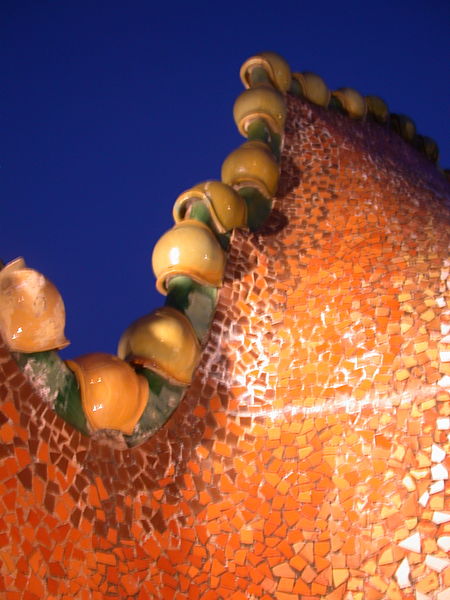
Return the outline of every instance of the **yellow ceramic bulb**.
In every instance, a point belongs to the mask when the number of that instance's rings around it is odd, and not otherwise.
[[[286,109],[283,96],[276,90],[265,84],[260,86],[248,89],[241,93],[236,100],[234,105],[233,112],[235,122],[241,134],[246,138],[249,125],[256,119],[264,119],[272,131],[279,135],[283,135],[286,116]]]
[[[426,156],[433,162],[436,163],[439,158],[439,148],[436,142],[431,138],[427,136],[423,136],[424,151]]]
[[[349,116],[355,119],[361,119],[365,117],[367,110],[367,106],[365,98],[357,91],[352,88],[344,87],[332,92],[332,95],[338,99]]]
[[[142,365],[153,370],[172,382],[185,385],[189,384],[200,357],[200,346],[190,321],[180,312],[167,306],[156,310],[149,314],[142,317],[129,326],[120,339],[118,347],[118,356],[122,358]]]
[[[412,142],[416,134],[416,127],[414,121],[409,117],[405,115],[398,115],[399,124],[400,128],[400,133],[403,138],[408,142]]]
[[[250,73],[253,68],[258,67],[263,68],[266,72],[272,84],[281,92],[285,93],[289,90],[291,83],[291,71],[289,65],[283,57],[276,53],[272,52],[263,52],[246,60],[242,66],[240,71],[240,75],[242,82],[246,88],[250,88]]]
[[[190,208],[194,202],[202,202],[208,209],[214,228],[217,233],[224,233],[234,228],[245,227],[247,222],[247,207],[244,200],[233,188],[219,181],[207,181],[201,183],[182,193],[177,199],[173,208],[173,216],[176,224],[186,218]]]
[[[326,108],[330,102],[331,93],[324,81],[320,76],[314,73],[305,71],[301,73],[293,73],[292,77],[298,82],[301,88],[303,96],[315,104]]]
[[[368,112],[373,115],[376,120],[381,123],[387,123],[389,116],[389,110],[387,105],[385,101],[377,96],[370,95],[372,96],[366,96],[366,100]]]
[[[158,290],[163,294],[167,294],[167,284],[169,279],[177,275],[186,275],[201,284],[217,287],[221,286],[225,265],[225,254],[213,233],[206,225],[198,221],[188,219],[178,223],[160,238],[154,248],[152,258],[153,271],[157,279],[156,285]]]
[[[279,178],[279,167],[273,155],[268,147],[264,142],[256,141],[250,141],[245,143],[228,155],[222,165],[221,177],[223,182],[238,189],[245,187],[253,187],[257,189],[267,198],[273,197],[277,190]]]

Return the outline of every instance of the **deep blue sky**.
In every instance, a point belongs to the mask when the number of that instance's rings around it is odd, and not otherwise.
[[[450,167],[449,128],[450,117],[449,60],[450,4],[444,0],[372,2],[355,1],[221,2],[162,2],[153,7],[150,1],[1,0],[0,7],[0,257],[6,262],[22,254],[29,265],[45,273],[60,289],[67,308],[66,334],[73,344],[62,354],[67,357],[94,351],[115,352],[119,336],[131,321],[163,304],[163,298],[155,291],[150,259],[153,246],[162,233],[171,226],[171,208],[178,194],[201,180],[220,177],[220,166],[227,154],[242,142],[231,117],[233,102],[242,89],[238,68],[247,57],[262,50],[273,50],[285,56],[294,71],[310,70],[322,75],[331,89],[346,85],[385,98],[392,111],[411,115],[419,131],[436,139],[441,149],[441,166]]]

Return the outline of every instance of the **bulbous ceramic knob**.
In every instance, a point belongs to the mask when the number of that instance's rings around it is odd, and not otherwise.
[[[171,277],[178,275],[185,275],[201,284],[217,287],[221,287],[226,260],[224,252],[211,230],[204,224],[198,221],[187,219],[178,223],[160,238],[154,248],[152,258],[153,271],[157,279],[156,286],[160,293],[167,295],[167,284]]]
[[[219,181],[207,181],[201,183],[182,193],[177,199],[173,208],[173,217],[176,223],[178,223],[186,218],[189,214],[190,207],[196,202],[200,202],[204,204],[208,210],[216,233],[224,233],[233,229],[246,227],[247,221],[247,207],[245,201],[233,188]]]
[[[350,117],[356,119],[362,119],[365,117],[367,110],[366,100],[360,93],[352,88],[344,87],[332,92],[332,96],[336,97]]]
[[[190,322],[181,312],[167,306],[156,310],[134,322],[123,334],[118,344],[118,353],[120,357],[153,370],[172,382],[185,385],[191,382],[193,372],[197,365],[200,357],[200,347],[193,328]]]
[[[283,57],[273,52],[263,52],[246,60],[240,70],[240,77],[244,86],[247,88],[251,87],[250,78],[250,73],[252,69],[256,67],[263,68],[266,72],[272,84],[281,92],[285,93],[289,90],[291,82],[291,71],[289,65]]]
[[[391,122],[391,126],[406,142],[412,143],[415,137],[416,133],[416,127],[414,121],[409,117],[405,115],[399,114],[392,114],[390,122]]]
[[[116,356],[104,353],[91,353],[66,362],[67,366],[74,372],[80,389],[83,410],[89,424],[93,430],[108,429],[118,430],[127,435],[131,435],[145,408],[149,397],[149,389],[147,381],[142,375],[138,375],[130,365]]]
[[[380,123],[387,123],[389,116],[389,111],[388,106],[384,100],[377,96],[370,95],[366,97],[367,109],[369,113],[373,116],[376,121]]]
[[[240,133],[245,137],[247,136],[247,129],[252,122],[257,119],[264,119],[272,131],[279,135],[283,135],[286,116],[286,109],[284,99],[280,92],[269,86],[265,85],[247,89],[239,95],[235,102],[233,109],[233,116]]]
[[[427,136],[422,136],[423,146],[423,150],[425,154],[433,163],[437,163],[439,156],[439,148],[436,142],[431,138]]]
[[[35,270],[27,268],[22,258],[18,258],[6,265],[0,272],[0,332],[10,350],[25,353],[41,352],[66,347],[70,342],[64,337],[65,317],[65,310],[63,301],[56,287],[43,275]]]
[[[267,198],[273,197],[277,190],[279,178],[279,167],[274,157],[269,148],[264,142],[256,141],[250,141],[245,143],[228,155],[222,165],[221,178],[223,182],[237,189],[245,187],[254,187]]]
[[[331,97],[331,93],[324,81],[319,75],[311,72],[303,72],[301,73],[293,73],[292,76],[299,84],[301,89],[302,95],[310,101],[318,105],[326,108],[328,105]]]

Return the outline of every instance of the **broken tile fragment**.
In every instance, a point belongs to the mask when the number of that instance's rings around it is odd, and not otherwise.
[[[447,536],[442,536],[437,539],[437,544],[442,550],[446,552],[450,552],[450,535],[445,535]]]
[[[439,417],[436,421],[436,426],[438,430],[446,430],[450,429],[450,417]]]
[[[439,573],[444,569],[450,565],[450,560],[428,554],[425,559],[425,564],[430,568],[435,571]]]
[[[397,581],[398,585],[401,589],[410,586],[411,584],[409,576],[410,576],[410,567],[406,556],[402,561],[399,566],[395,572],[395,577]]]
[[[448,470],[443,464],[439,463],[437,464],[432,466],[431,469],[431,473],[432,479],[433,481],[444,480],[448,479]]]
[[[433,462],[439,463],[441,462],[445,459],[446,455],[446,453],[442,448],[435,444],[432,445],[431,460]]]
[[[450,522],[450,513],[439,511],[434,511],[432,518],[433,523],[438,524],[442,524],[448,522]]]
[[[431,484],[429,490],[430,495],[437,493],[444,490],[444,481],[442,480],[438,480]]]
[[[450,377],[449,375],[445,375],[436,383],[441,387],[449,389],[450,387]]]
[[[430,495],[428,491],[425,491],[420,497],[418,501],[421,506],[426,507],[426,506],[428,503],[428,502]]]
[[[398,546],[404,549],[409,550],[413,552],[420,553],[421,551],[421,542],[420,533],[416,531],[416,533],[406,538],[398,543]]]

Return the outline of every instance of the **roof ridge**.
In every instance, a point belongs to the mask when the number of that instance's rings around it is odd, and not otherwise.
[[[422,153],[441,171],[446,178],[450,180],[450,170],[440,168],[438,164],[439,150],[437,143],[431,137],[418,133],[416,126],[412,118],[404,114],[390,112],[387,102],[379,96],[362,94],[352,87],[342,87],[335,90],[330,90],[321,76],[309,71],[297,72],[292,72],[288,63],[283,57],[274,52],[262,52],[251,57],[244,62],[240,71],[240,76],[243,83],[247,88],[270,84],[283,93],[290,93],[297,97],[301,97],[319,106],[345,114],[354,120],[367,120],[376,122],[389,128]]]
[[[292,94],[327,109],[341,112],[353,119],[374,121],[389,127],[425,154],[431,162],[437,163],[438,149],[434,141],[417,133],[413,121],[404,115],[390,114],[386,103],[377,96],[364,96],[348,86],[331,92],[321,77],[311,72],[293,73],[284,58],[274,52],[264,52],[248,58],[241,67],[240,76],[246,89],[236,99],[233,110],[235,123],[246,140],[223,160],[220,181],[209,180],[194,186],[177,197],[173,209],[174,226],[162,235],[154,247],[152,261],[158,289],[166,298],[165,305],[138,319],[128,327],[120,339],[116,356],[99,353],[91,353],[64,363],[52,349],[62,347],[65,313],[57,292],[48,284],[43,293],[56,297],[53,321],[58,317],[58,337],[51,329],[49,345],[42,347],[9,334],[34,323],[35,316],[31,307],[27,323],[12,323],[13,317],[0,318],[0,330],[12,351],[17,353],[19,365],[45,397],[50,398],[56,413],[80,431],[111,442],[111,430],[124,434],[123,443],[131,447],[142,443],[164,424],[181,401],[199,363],[216,312],[218,292],[223,283],[231,232],[238,228],[257,230],[265,223],[271,211],[273,199],[278,189],[281,153],[286,117],[286,94]],[[134,386],[135,397],[123,414],[115,415],[117,394],[105,400],[103,414],[94,415],[96,403],[95,392],[88,392],[84,383],[87,373],[100,373],[114,382],[114,388],[127,389]],[[14,261],[4,267],[3,273],[14,270],[18,277],[25,266]],[[29,296],[31,302],[37,294],[31,289]]]

